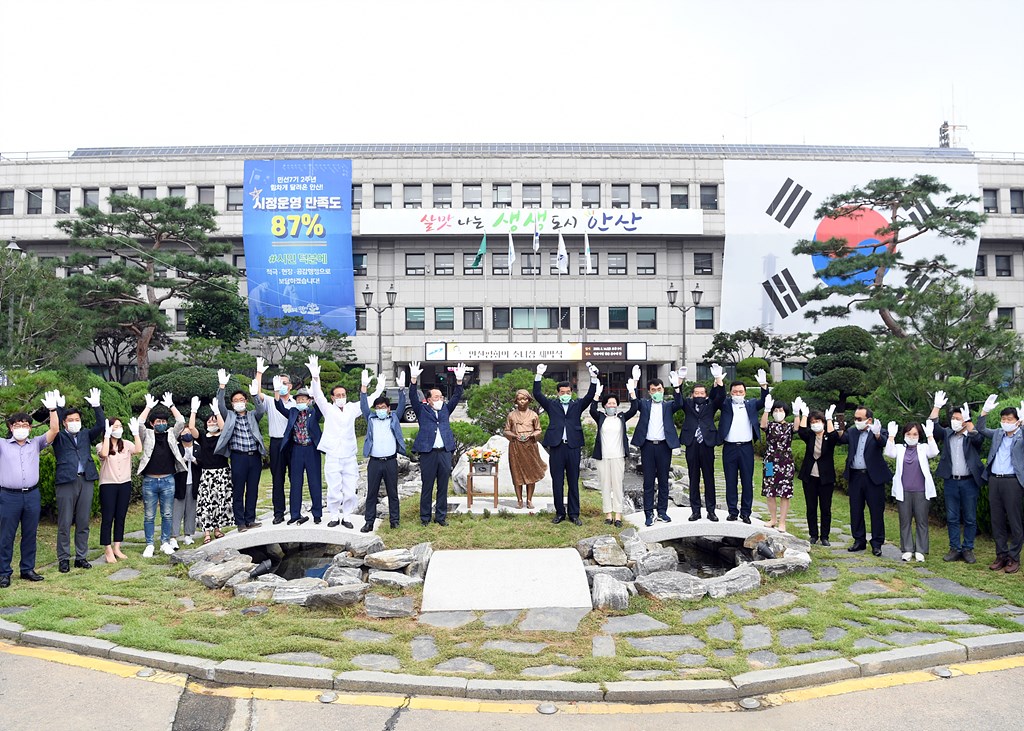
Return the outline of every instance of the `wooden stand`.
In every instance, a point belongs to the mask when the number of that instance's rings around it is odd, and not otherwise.
[[[474,477],[478,477],[485,478],[490,477],[493,481],[493,502],[496,510],[499,506],[499,486],[497,464],[485,463],[470,463],[467,478],[466,488],[467,504],[467,510],[472,508],[474,494],[482,497],[491,495],[490,491],[474,492],[473,485]]]

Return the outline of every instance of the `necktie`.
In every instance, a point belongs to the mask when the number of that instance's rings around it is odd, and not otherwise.
[[[703,437],[701,429],[699,423],[699,416],[700,408],[698,407],[694,407],[698,417],[698,423],[695,434],[695,438],[698,444],[703,444]]]

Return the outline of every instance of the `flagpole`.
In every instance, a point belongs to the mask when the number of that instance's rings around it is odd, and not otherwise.
[[[585,344],[587,337],[587,322],[586,313],[587,293],[587,284],[589,269],[588,263],[589,261],[589,250],[585,251],[584,272],[583,293],[582,332],[582,339]]]
[[[534,263],[532,295],[533,305],[533,343],[538,342],[537,303],[537,281],[542,263],[542,258],[539,252],[539,235],[537,223],[537,217],[535,214],[534,219],[534,232],[532,245],[533,251]]]
[[[511,231],[508,236],[509,248],[507,256],[508,260],[509,279],[508,282],[509,323],[508,334],[508,341],[510,345],[513,341],[513,310],[512,281],[514,261],[514,250],[513,239]]]
[[[484,286],[483,301],[483,339],[485,343],[488,342],[488,330],[486,313],[487,297],[488,285],[487,287],[488,269],[486,259],[486,251],[485,251],[481,260],[481,264],[483,267]],[[486,231],[483,236],[486,237]]]

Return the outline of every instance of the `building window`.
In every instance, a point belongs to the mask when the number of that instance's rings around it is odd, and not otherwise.
[[[689,186],[686,184],[671,184],[670,205],[672,209],[689,209],[689,196],[688,198]]]
[[[995,268],[997,277],[1012,277],[1012,257],[1009,255],[995,255]]]
[[[713,275],[713,254],[705,252],[695,252],[693,255],[693,275],[709,276]]]
[[[1014,329],[1014,308],[1010,307],[1002,307],[997,308],[996,319],[997,323],[1001,323],[1003,327],[1010,330]]]
[[[983,207],[985,213],[998,213],[998,189],[983,189]]]
[[[582,202],[583,208],[588,209],[600,208],[600,184],[584,184],[582,187]]]
[[[405,256],[405,272],[406,276],[425,276],[426,255],[422,253],[407,253]]]
[[[599,308],[595,307],[579,307],[580,326],[582,329],[595,330],[599,330]]]
[[[215,190],[213,186],[197,187],[197,200],[199,204],[214,206]]]
[[[521,260],[521,273],[528,275],[536,275],[540,274],[540,267],[541,255],[538,253],[528,253],[519,255],[519,259]]]
[[[476,259],[476,253],[463,253],[463,276],[478,276],[483,274],[483,269],[484,263],[482,257],[480,264],[474,267],[474,263]]]
[[[434,274],[444,276],[454,276],[454,265],[455,255],[452,253],[435,253],[434,258]]]
[[[1011,214],[1024,214],[1024,190],[1020,189],[1010,189],[1010,200]]]
[[[246,266],[245,254],[234,254],[233,257],[233,265],[239,272],[240,276],[245,276],[247,271]]]
[[[570,308],[566,307],[559,308],[555,307],[518,307],[512,309],[512,328],[522,330],[535,328],[546,329],[569,328]],[[561,318],[558,316],[561,311]]]
[[[405,308],[405,330],[425,330],[425,310],[422,306],[415,308]]]
[[[591,260],[591,271],[587,273],[587,266],[585,252],[580,252],[579,263],[579,274],[584,275],[598,275],[600,270],[599,263],[599,253],[591,250],[590,258]]]
[[[186,190],[185,186],[171,186],[168,190],[168,196],[173,197],[186,198]]]
[[[476,208],[480,208],[482,204],[482,186],[479,184],[463,184],[463,207],[469,209]]]
[[[404,207],[407,209],[417,209],[422,207],[422,185],[403,185],[403,192]]]
[[[512,204],[512,188],[511,184],[503,184],[493,183],[492,202],[492,207],[497,208],[509,208]]]
[[[178,333],[182,333],[186,331],[186,312],[182,309],[177,309],[175,312],[175,331]]]
[[[653,253],[638,253],[636,256],[637,276],[651,276],[656,274],[656,255]]]
[[[628,307],[609,307],[608,311],[609,315],[609,330],[628,329]]]
[[[157,189],[154,187],[141,187],[139,197],[143,200],[157,200]],[[229,187],[228,192],[229,205],[228,210],[241,210],[241,187],[237,187],[239,207],[237,209],[233,209],[230,207],[231,195],[233,188]]]
[[[42,189],[31,189],[26,191],[27,195],[26,204],[26,213],[29,215],[38,215],[42,213]]]
[[[607,256],[607,271],[608,275],[627,275],[627,253],[609,253]]]
[[[549,252],[549,273],[553,275],[560,275],[561,273],[558,266],[558,256],[557,251]],[[565,271],[565,275],[568,275],[571,271],[571,252],[566,251],[567,259]]]
[[[492,275],[509,275],[508,255],[507,253],[501,254],[494,253],[496,254],[492,254]]]
[[[789,363],[783,362],[782,367],[782,380],[806,380],[805,364],[801,363]]]
[[[82,190],[83,196],[83,206],[86,207],[98,208],[99,204],[99,188],[87,188]]]
[[[702,184],[700,187],[700,202],[702,210],[718,210],[718,184]]]
[[[714,316],[713,307],[694,307],[695,329],[702,330],[710,330],[714,329]]]
[[[363,192],[361,184],[354,184],[352,187],[352,210],[360,210],[362,207],[362,194]]]
[[[389,183],[382,185],[374,185],[374,209],[390,209],[392,206],[392,187]]]
[[[358,253],[360,254],[353,253],[353,272],[354,276],[367,276],[367,263],[368,255],[365,253]]]
[[[452,204],[452,188],[451,184],[433,184],[433,208],[451,208]]]
[[[655,209],[659,208],[659,189],[658,185],[646,184],[648,185],[641,185],[641,208]]]
[[[454,308],[448,307],[442,308],[435,308],[435,330],[454,330]]]
[[[987,276],[987,266],[986,257],[980,253],[976,258],[975,276],[979,277],[983,277]]]
[[[505,307],[496,307],[492,309],[492,327],[496,330],[509,329],[509,308]]]
[[[522,186],[523,194],[523,208],[539,208],[541,205],[541,188],[540,184],[525,184]]]
[[[476,330],[483,329],[483,308],[464,308],[464,330]]]
[[[552,208],[559,209],[570,208],[571,204],[570,184],[554,184],[552,187]]]
[[[355,327],[356,331],[367,331],[367,308],[356,308],[355,313]]]
[[[14,211],[14,190],[0,190],[0,215],[13,215]]]
[[[628,184],[613,184],[611,187],[611,208],[629,208],[630,200]]]
[[[642,330],[657,330],[657,307],[637,307],[637,329]]]
[[[71,193],[70,189],[55,189],[54,210],[54,214],[68,214],[71,210]]]
[[[227,189],[227,198],[226,211],[243,211],[243,188],[240,186],[229,186]]]
[[[111,197],[118,196],[128,196],[128,189],[125,187],[120,187],[118,188],[111,188],[110,193]],[[126,208],[123,204],[117,204],[111,203],[111,212],[116,213],[121,213],[125,212]]]

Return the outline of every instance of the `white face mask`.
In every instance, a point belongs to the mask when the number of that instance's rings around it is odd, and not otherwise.
[[[123,435],[123,429],[115,429],[111,431],[111,436],[116,439],[121,439]]]
[[[738,405],[743,404],[745,400],[745,396],[741,395],[732,395],[731,398],[733,403]]]
[[[609,406],[605,408],[605,412],[607,416],[616,416],[618,412],[618,408],[616,407]]]
[[[438,400],[440,401],[432,401],[431,404],[434,410],[436,411],[440,411],[444,404],[443,400]]]
[[[905,437],[904,442],[907,447],[916,447],[920,440],[916,437]]]
[[[15,428],[11,430],[13,436],[16,441],[24,441],[28,439],[30,432],[30,428]]]
[[[810,424],[810,429],[815,433],[822,433],[825,427],[823,423],[817,422]]]
[[[857,429],[862,431],[866,429],[869,423],[865,420],[866,421],[855,421],[854,424]]]
[[[220,429],[219,425],[209,425],[207,428],[207,433],[210,434],[214,434],[219,433]]]
[[[67,422],[67,431],[72,434],[76,434],[80,432],[82,425],[80,421],[76,421],[72,422]]]
[[[334,405],[340,408],[344,408],[347,402],[345,398],[335,398],[333,401]]]
[[[959,419],[952,419],[950,422],[950,427],[955,431],[959,431],[963,426],[963,421]]]
[[[246,402],[233,402],[232,407],[235,412],[240,413],[244,412],[246,409]]]
[[[1004,422],[1001,422],[1001,426],[1004,432],[1009,433],[1015,431],[1019,425],[1015,422],[1008,423]]]
[[[784,411],[772,411],[772,418],[777,422],[781,422],[785,421],[786,416]]]

